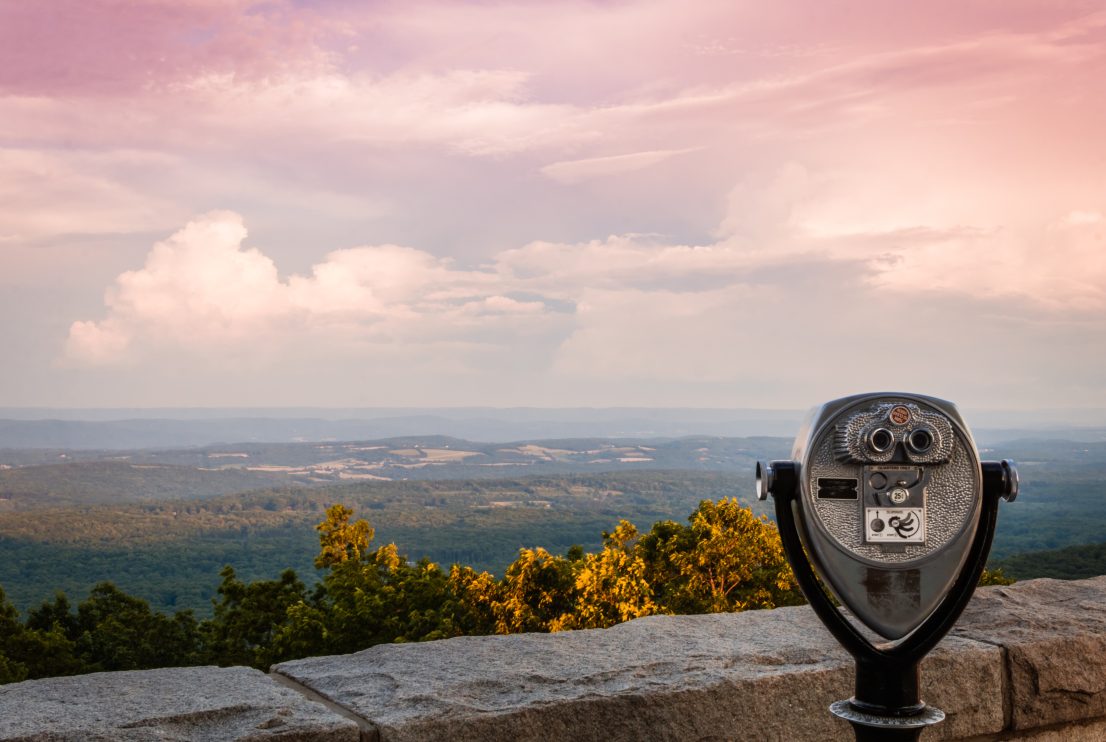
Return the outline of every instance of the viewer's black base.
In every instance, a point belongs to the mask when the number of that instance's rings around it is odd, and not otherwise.
[[[855,698],[836,702],[830,706],[830,711],[837,716],[848,721],[853,726],[856,742],[916,742],[924,728],[941,722],[945,717],[944,712],[934,707],[923,704],[920,710],[909,715],[876,714],[863,710],[854,704]]]

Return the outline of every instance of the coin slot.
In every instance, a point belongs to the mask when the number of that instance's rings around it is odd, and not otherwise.
[[[858,499],[858,479],[852,478],[818,478],[818,497],[821,499],[837,499],[854,500]]]

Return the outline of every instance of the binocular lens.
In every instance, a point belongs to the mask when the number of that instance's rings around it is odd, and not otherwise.
[[[894,445],[895,440],[893,434],[888,430],[884,428],[878,428],[869,433],[869,444],[873,450],[879,453],[883,453],[891,449]]]
[[[919,429],[911,432],[907,438],[907,444],[914,453],[925,453],[933,446],[934,440],[933,434],[929,431],[924,429]]]

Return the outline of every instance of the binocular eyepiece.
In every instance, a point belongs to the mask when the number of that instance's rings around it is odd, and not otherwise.
[[[955,443],[951,423],[947,417],[913,403],[883,403],[866,410],[855,411],[835,424],[835,455],[840,461],[859,463],[880,463],[899,458],[915,463],[939,464],[947,462],[953,453]]]
[[[900,441],[910,453],[917,455],[924,455],[929,452],[934,445],[937,437],[935,431],[930,427],[922,425],[898,436],[886,427],[877,427],[868,432],[865,438],[868,448],[874,456],[881,457],[890,452]]]

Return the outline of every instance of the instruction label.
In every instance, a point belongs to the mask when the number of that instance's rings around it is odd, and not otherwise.
[[[865,508],[865,542],[870,543],[925,543],[925,520],[923,507],[908,507],[906,508]]]

